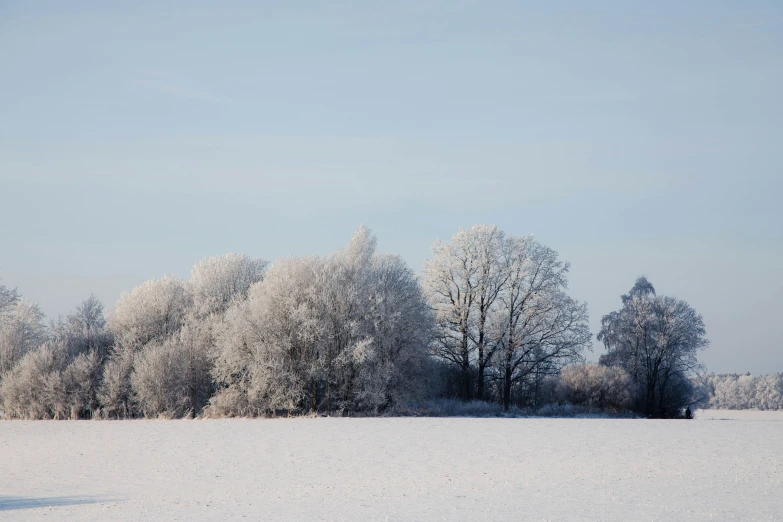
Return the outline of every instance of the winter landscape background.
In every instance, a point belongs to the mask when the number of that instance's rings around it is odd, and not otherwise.
[[[783,357],[778,326],[783,300],[782,190],[783,8],[779,2],[472,2],[199,2],[24,2],[0,1],[0,477],[0,520],[447,519],[478,520],[780,520],[783,509],[779,445],[783,437]]]

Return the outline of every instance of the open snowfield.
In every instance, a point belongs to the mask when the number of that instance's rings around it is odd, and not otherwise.
[[[215,520],[234,519],[325,520],[448,519],[487,520],[783,520],[783,413],[770,413],[742,418],[744,412],[700,412],[696,421],[545,419],[396,418],[368,419],[319,418],[260,420],[0,422],[0,520]]]

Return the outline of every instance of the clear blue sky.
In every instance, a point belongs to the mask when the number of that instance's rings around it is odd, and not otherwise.
[[[122,291],[169,272],[184,277],[198,259],[232,250],[269,259],[291,254],[326,253],[342,245],[361,222],[375,230],[382,250],[400,253],[419,271],[435,238],[447,239],[461,226],[494,222],[513,235],[532,233],[572,263],[571,294],[589,303],[594,334],[602,315],[620,306],[619,296],[643,273],[664,293],[686,299],[704,316],[712,346],[702,356],[711,371],[783,372],[783,342],[778,328],[783,311],[783,2],[467,2],[21,2],[0,0],[0,278],[38,303],[48,315],[64,314],[93,291],[111,308]]]

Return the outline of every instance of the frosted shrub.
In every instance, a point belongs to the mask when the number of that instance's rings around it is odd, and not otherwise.
[[[212,391],[210,371],[211,363],[208,356],[209,338],[204,336],[204,330],[197,325],[188,325],[177,335],[161,343],[149,343],[134,359],[133,370],[130,377],[132,392],[140,412],[149,417],[161,416],[170,417],[182,417],[188,415],[198,415],[208,401]]]
[[[232,385],[219,390],[216,394],[211,397],[206,412],[208,416],[216,418],[229,417],[244,417],[258,415],[258,410],[250,406],[247,393],[236,385]]]
[[[102,381],[98,395],[99,401],[103,408],[103,415],[112,418],[117,417],[122,418],[134,416],[135,412],[131,399],[131,384],[130,379],[133,368],[134,356],[133,350],[121,347],[114,352],[104,367]]]
[[[135,357],[134,368],[131,374],[131,384],[134,397],[138,403],[140,412],[148,417],[155,417],[163,415],[170,417],[179,417],[184,415],[189,409],[186,392],[185,371],[185,359],[179,344],[171,341],[160,343],[150,343]]]
[[[74,419],[93,417],[98,408],[97,397],[102,370],[102,355],[96,351],[88,351],[80,354],[62,370],[60,380],[65,396],[64,403],[66,410],[58,410],[57,416]]]
[[[414,403],[410,408],[409,412],[414,414],[435,417],[489,417],[522,416],[523,412],[514,407],[512,407],[507,411],[502,404],[476,400],[466,401],[450,398],[441,398],[439,399],[433,399],[419,403]]]
[[[19,362],[12,371],[4,376],[0,388],[0,393],[5,417],[23,419],[41,419],[52,418],[53,414],[48,391],[51,384],[50,374],[56,370],[55,352],[48,346],[44,346],[36,350],[28,352]]]
[[[50,342],[35,350],[28,352],[10,373],[6,374],[0,387],[0,396],[6,416],[12,418],[47,419],[69,419],[90,418],[97,407],[96,393],[100,376],[100,357],[94,352],[83,353],[73,359],[68,357],[67,344],[61,341]]]
[[[557,392],[559,401],[590,408],[608,409],[618,411],[630,408],[633,397],[631,379],[627,372],[620,368],[587,363],[581,363],[568,366],[561,373]]]

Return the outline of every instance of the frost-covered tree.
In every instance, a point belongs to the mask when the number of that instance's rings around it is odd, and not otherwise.
[[[61,339],[55,339],[27,353],[13,369],[5,375],[0,386],[0,401],[6,417],[13,418],[40,419],[69,419],[90,418],[97,409],[96,393],[101,366],[96,352],[85,352],[71,358],[66,342]]]
[[[87,299],[78,305],[75,311],[64,320],[59,320],[51,325],[52,337],[62,340],[65,344],[69,355],[72,359],[82,353],[95,352],[97,357],[102,361],[107,357],[113,344],[113,336],[108,329],[104,315],[104,307],[95,295],[90,295]]]
[[[13,369],[5,375],[0,383],[0,398],[4,415],[8,418],[37,419],[52,418],[52,408],[50,407],[51,375],[58,370],[55,352],[50,346],[44,346],[27,352]]]
[[[391,406],[413,393],[427,354],[429,311],[414,275],[400,258],[375,253],[375,237],[363,226],[355,234],[346,248],[327,257],[289,258],[274,263],[262,281],[252,286],[247,301],[231,306],[222,325],[216,329],[217,349],[213,373],[221,389],[211,402],[211,412],[216,415],[255,415],[280,411],[374,411]]]
[[[190,287],[197,313],[203,316],[224,312],[235,299],[242,299],[246,297],[251,286],[262,279],[268,262],[258,259],[254,259],[242,254],[229,253],[225,255],[206,259],[195,265],[191,272]]]
[[[8,307],[17,303],[21,298],[16,289],[10,289],[0,284],[0,315]]]
[[[130,349],[121,349],[114,352],[104,366],[100,387],[98,391],[98,397],[103,409],[103,414],[109,417],[127,418],[133,416],[135,412],[132,399],[131,376],[134,364],[135,352]]]
[[[102,386],[100,392],[100,399],[108,415],[127,416],[136,414],[133,398],[131,380],[135,357],[147,344],[156,343],[161,344],[180,332],[188,316],[193,311],[193,298],[185,283],[169,276],[158,279],[152,279],[120,297],[114,313],[108,321],[109,327],[115,338],[114,349],[105,367]]]
[[[153,342],[148,344],[135,356],[133,370],[130,376],[133,395],[141,413],[147,417],[164,416],[174,418],[198,415],[207,403],[212,393],[211,364],[209,357],[210,343],[211,339],[205,331],[208,327],[202,322],[191,322],[186,324],[179,333],[162,342]]]
[[[231,306],[239,307],[246,298],[252,285],[262,280],[266,262],[237,254],[228,254],[201,261],[192,269],[190,282],[183,282],[171,277],[150,280],[131,292],[122,296],[110,321],[110,326],[117,339],[114,352],[106,368],[100,396],[108,414],[120,416],[137,415],[178,417],[185,415],[199,415],[213,392],[212,365],[215,354],[215,327],[224,322],[224,316]]]
[[[152,341],[163,341],[181,328],[193,304],[193,298],[183,281],[170,276],[166,276],[160,279],[151,279],[120,297],[114,313],[110,318],[109,325],[121,346],[136,349]]]
[[[370,320],[370,336],[372,340],[361,358],[356,386],[356,401],[358,409],[365,411],[374,411],[391,406],[406,399],[415,399],[426,394],[427,378],[424,372],[429,369],[428,345],[433,333],[433,317],[414,273],[399,256],[375,254],[372,261],[371,272],[368,284],[370,289],[367,314]]]
[[[66,408],[57,410],[59,417],[64,419],[68,414],[70,419],[91,418],[97,414],[99,408],[98,397],[99,388],[103,372],[103,357],[99,350],[92,350],[81,353],[71,360],[67,358],[63,368],[60,372],[61,388],[61,397],[65,400],[60,400],[57,404],[65,404]]]
[[[640,277],[630,292],[622,297],[623,308],[602,317],[602,328],[597,338],[603,342],[607,352],[599,359],[603,365],[621,367],[629,373],[639,390],[637,409],[648,416],[659,417],[675,416],[691,401],[692,385],[690,379],[700,368],[697,357],[699,351],[708,345],[703,319],[685,302],[676,298],[656,295],[654,288],[645,277]]]
[[[365,411],[388,407],[401,398],[402,384],[415,381],[417,368],[421,368],[430,338],[430,317],[428,307],[413,273],[399,257],[376,253],[376,239],[366,227],[362,226],[355,232],[346,248],[331,255],[324,264],[324,277],[320,292],[320,305],[325,328],[326,386],[326,409]]]
[[[128,389],[122,382],[123,377],[129,376],[133,401],[143,415],[176,417],[199,414],[208,401],[213,391],[212,377],[215,339],[215,326],[222,323],[226,312],[232,304],[239,305],[245,300],[252,285],[262,280],[267,263],[238,254],[226,254],[201,261],[191,270],[191,279],[183,288],[157,283],[157,292],[166,291],[170,301],[180,304],[175,309],[174,320],[167,321],[170,328],[159,328],[159,333],[145,336],[149,340],[135,355],[132,362],[120,360],[112,367],[116,374],[115,387],[119,396]],[[158,317],[163,318],[167,314],[158,312]],[[161,322],[147,321],[155,326]],[[189,302],[191,296],[193,307]]]
[[[41,346],[48,339],[48,333],[44,323],[44,315],[36,305],[17,296],[14,292],[11,298],[7,299],[0,312],[0,376],[6,372],[10,371],[19,360],[27,353]]]
[[[322,350],[323,328],[318,300],[319,296],[317,284],[322,277],[323,260],[314,257],[304,258],[287,258],[274,263],[262,282],[252,286],[247,301],[234,303],[227,313],[225,319],[215,330],[216,346],[213,375],[221,388],[211,401],[211,414],[219,416],[240,416],[257,415],[276,410],[316,409],[324,359],[320,356]]]
[[[460,230],[449,243],[436,242],[433,248],[433,258],[425,263],[424,285],[437,319],[438,333],[435,351],[439,357],[456,365],[461,373],[463,399],[473,397],[472,375],[476,375],[475,396],[486,399],[484,384],[488,376],[501,386],[500,398],[506,408],[510,406],[512,389],[526,379],[556,373],[564,365],[578,360],[581,352],[589,343],[586,305],[575,301],[566,295],[568,264],[559,261],[554,251],[541,245],[533,238],[507,236],[495,226],[477,225],[468,230]]]
[[[502,339],[502,319],[497,318],[499,298],[505,290],[510,276],[505,249],[507,241],[503,232],[496,226],[477,225],[471,229],[474,241],[478,271],[475,288],[476,294],[474,302],[476,306],[475,322],[470,329],[476,349],[477,376],[476,383],[476,398],[480,400],[485,399],[486,374]]]
[[[477,370],[475,393],[480,399],[484,397],[485,372],[498,345],[498,331],[494,329],[493,316],[498,298],[505,286],[508,276],[504,261],[503,250],[505,238],[497,226],[477,225],[469,229],[462,229],[447,243],[437,241],[432,248],[433,257],[425,262],[424,275],[424,287],[435,313],[438,329],[436,352],[440,357],[456,365],[461,373],[463,399],[470,399],[475,395],[472,379],[474,361]]]
[[[757,408],[764,410],[774,410],[783,409],[783,374],[778,373],[760,376],[757,379],[755,385],[755,396],[754,403]]]
[[[590,345],[587,306],[570,298],[566,293],[569,264],[559,260],[556,252],[531,237],[512,237],[507,240],[506,248],[507,286],[501,296],[500,323],[503,327],[500,356],[497,362],[498,378],[503,384],[502,403],[507,410],[510,406],[512,387],[524,380],[530,378],[538,379],[542,375],[557,374],[564,365],[580,360],[582,351]]]
[[[779,373],[759,376],[732,374],[717,375],[709,374],[704,379],[708,394],[708,406],[717,409],[748,409],[755,408],[763,410],[774,410],[783,409],[783,374]]]
[[[0,390],[0,398],[7,416],[19,418],[43,418],[66,419],[91,418],[98,409],[97,393],[102,373],[102,364],[111,347],[112,337],[106,329],[102,305],[93,295],[79,305],[74,313],[52,325],[50,339],[41,346],[33,346],[15,367],[8,373]]]

